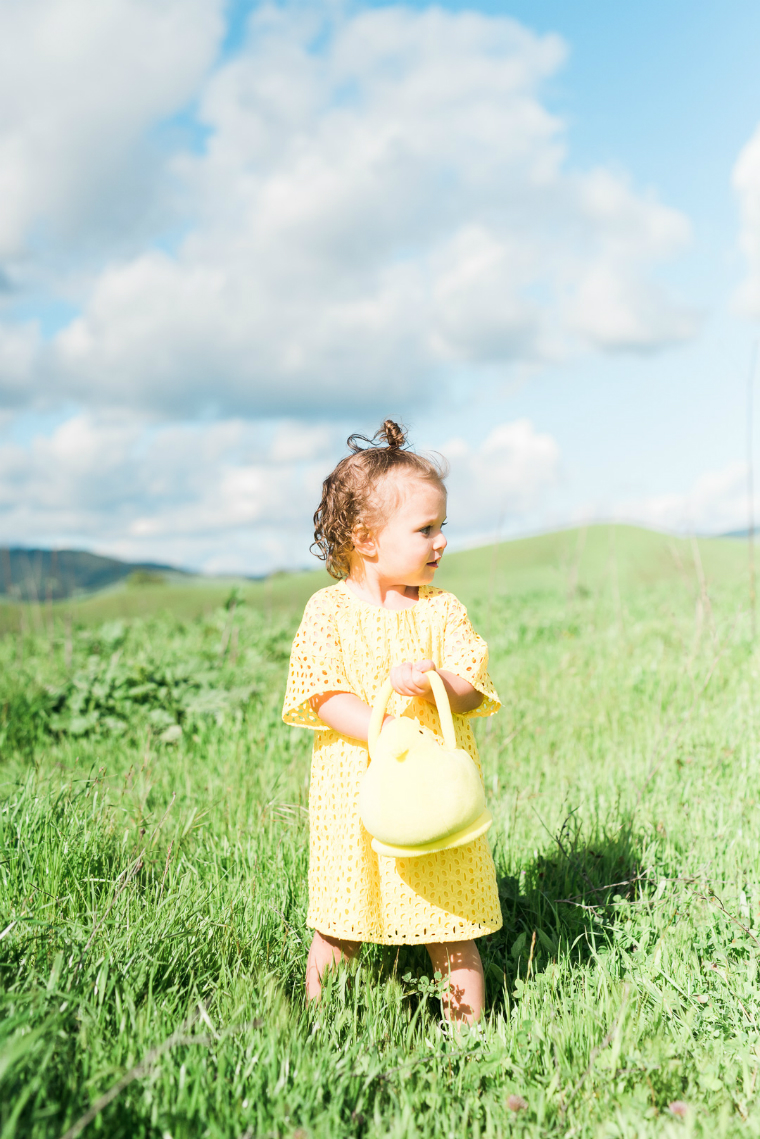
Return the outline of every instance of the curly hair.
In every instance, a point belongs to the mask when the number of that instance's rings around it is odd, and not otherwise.
[[[358,525],[368,529],[379,526],[385,519],[388,505],[387,496],[378,495],[378,484],[391,474],[404,470],[442,486],[448,470],[444,459],[419,455],[408,448],[405,429],[387,418],[372,438],[353,433],[346,442],[352,454],[343,458],[324,481],[321,501],[314,515],[315,540],[310,549],[326,564],[327,571],[336,579],[349,577],[354,533]]]

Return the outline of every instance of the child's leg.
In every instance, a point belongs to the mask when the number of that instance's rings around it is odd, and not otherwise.
[[[350,961],[358,954],[361,948],[361,942],[354,942],[338,939],[315,931],[308,958],[306,974],[306,991],[308,1000],[319,1000],[321,995],[321,979],[323,974],[342,960]]]
[[[444,979],[449,978],[449,988],[443,999],[444,1013],[447,1020],[473,1023],[479,1020],[484,1008],[485,994],[484,976],[481,959],[474,940],[447,943],[431,943],[426,946],[435,971],[441,973]]]

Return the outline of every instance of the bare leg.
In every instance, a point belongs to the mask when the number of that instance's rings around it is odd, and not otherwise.
[[[338,939],[315,931],[308,958],[306,974],[306,988],[307,1000],[320,1001],[323,974],[341,961],[349,961],[356,957],[361,948],[361,943]]]
[[[480,1019],[484,1008],[485,994],[484,976],[481,959],[474,940],[447,943],[431,943],[426,946],[435,971],[440,972],[444,979],[449,979],[449,991],[443,998],[444,1014],[447,1020],[474,1023]]]

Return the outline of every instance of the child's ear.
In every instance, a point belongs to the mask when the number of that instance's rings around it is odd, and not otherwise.
[[[352,544],[357,553],[365,557],[374,557],[378,551],[374,534],[364,525],[359,524],[352,530]]]

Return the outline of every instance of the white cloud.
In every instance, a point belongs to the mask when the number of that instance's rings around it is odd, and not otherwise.
[[[34,378],[40,347],[39,331],[35,323],[16,324],[0,324],[0,392],[2,396],[2,402],[6,407],[29,402],[31,385]]]
[[[342,431],[326,425],[283,420],[268,429],[237,419],[208,424],[158,425],[132,413],[72,415],[48,435],[37,435],[28,446],[8,445],[0,449],[0,543],[80,545],[132,559],[162,560],[205,569],[252,572],[310,564],[308,548],[312,538],[312,516],[320,496],[322,480],[345,450]],[[463,539],[478,532],[494,532],[500,522],[517,519],[538,502],[557,477],[558,449],[553,438],[536,432],[529,421],[521,420],[496,426],[477,448],[455,439],[442,450],[451,457],[450,510],[452,533]]]
[[[451,473],[448,480],[451,535],[457,541],[503,533],[523,524],[528,513],[541,505],[547,491],[555,485],[559,477],[560,451],[556,440],[549,434],[537,432],[529,420],[525,418],[495,426],[479,446],[473,447],[460,438],[450,441],[440,449],[451,462]]]
[[[145,132],[161,119],[179,110],[194,94],[203,75],[213,61],[223,30],[223,0],[48,0],[11,0],[0,5],[0,258],[43,257],[51,243],[87,245],[107,237],[118,245],[120,231],[142,229],[141,217],[149,213],[157,188],[157,151],[148,148]]]
[[[625,521],[637,522],[676,532],[699,533],[723,533],[745,529],[748,523],[747,467],[745,463],[735,462],[719,470],[704,472],[687,492],[659,494],[631,499],[620,503],[614,511],[614,516]]]
[[[234,58],[218,59],[225,0],[0,0],[0,364],[0,406],[83,410],[26,446],[8,443],[0,454],[0,540],[84,544],[132,557],[161,557],[181,564],[254,570],[303,562],[321,479],[343,447],[331,422],[420,409],[447,414],[447,383],[486,386],[583,353],[657,349],[692,335],[695,319],[657,286],[656,269],[690,240],[688,219],[606,169],[577,170],[568,159],[562,120],[547,110],[543,89],[567,54],[558,36],[537,36],[511,19],[430,8],[323,9],[259,7],[251,17],[248,43]],[[559,476],[558,444],[525,420],[495,426],[480,447],[452,441],[452,533],[492,533],[502,515],[516,526],[534,519]],[[191,105],[207,140],[195,153],[163,132],[162,122]],[[42,303],[80,310],[52,340]]]
[[[749,315],[760,318],[760,125],[742,150],[733,170],[733,185],[738,195],[741,215],[740,247],[747,261],[747,275],[739,294],[740,307]]]
[[[179,193],[194,224],[175,253],[143,249],[137,256],[111,258],[83,299],[83,313],[59,334],[48,360],[49,395],[186,417],[200,411],[224,414],[325,414],[333,409],[407,406],[445,388],[448,371],[545,361],[581,351],[656,348],[692,335],[695,319],[652,286],[652,266],[678,252],[689,239],[687,219],[604,170],[579,172],[568,169],[561,123],[541,102],[541,84],[561,66],[566,50],[559,37],[535,35],[508,18],[397,7],[364,11],[323,25],[310,13],[265,7],[253,14],[247,48],[211,73],[198,88],[198,114],[210,133],[204,154],[176,156],[165,192],[173,201]],[[204,19],[183,72],[173,54],[166,65],[174,80],[161,87],[158,48],[137,108],[126,123],[121,120],[126,85],[138,84],[136,35],[125,33],[119,82],[105,99],[102,117],[122,146],[189,89],[205,68],[218,8],[211,0],[191,0]],[[109,11],[177,19],[178,0],[120,6],[115,0],[103,6]],[[63,194],[68,212],[92,208],[90,179]],[[33,185],[45,182],[45,169],[30,166]],[[85,0],[43,0],[62,9]]]
[[[164,559],[182,565],[259,571],[308,563],[309,522],[319,496],[321,480],[339,451],[340,433],[323,425],[279,423],[274,431],[237,419],[208,424],[156,425],[133,413],[84,413],[66,419],[48,435],[37,435],[28,446],[8,443],[0,449],[0,543],[80,545],[130,558]]]

